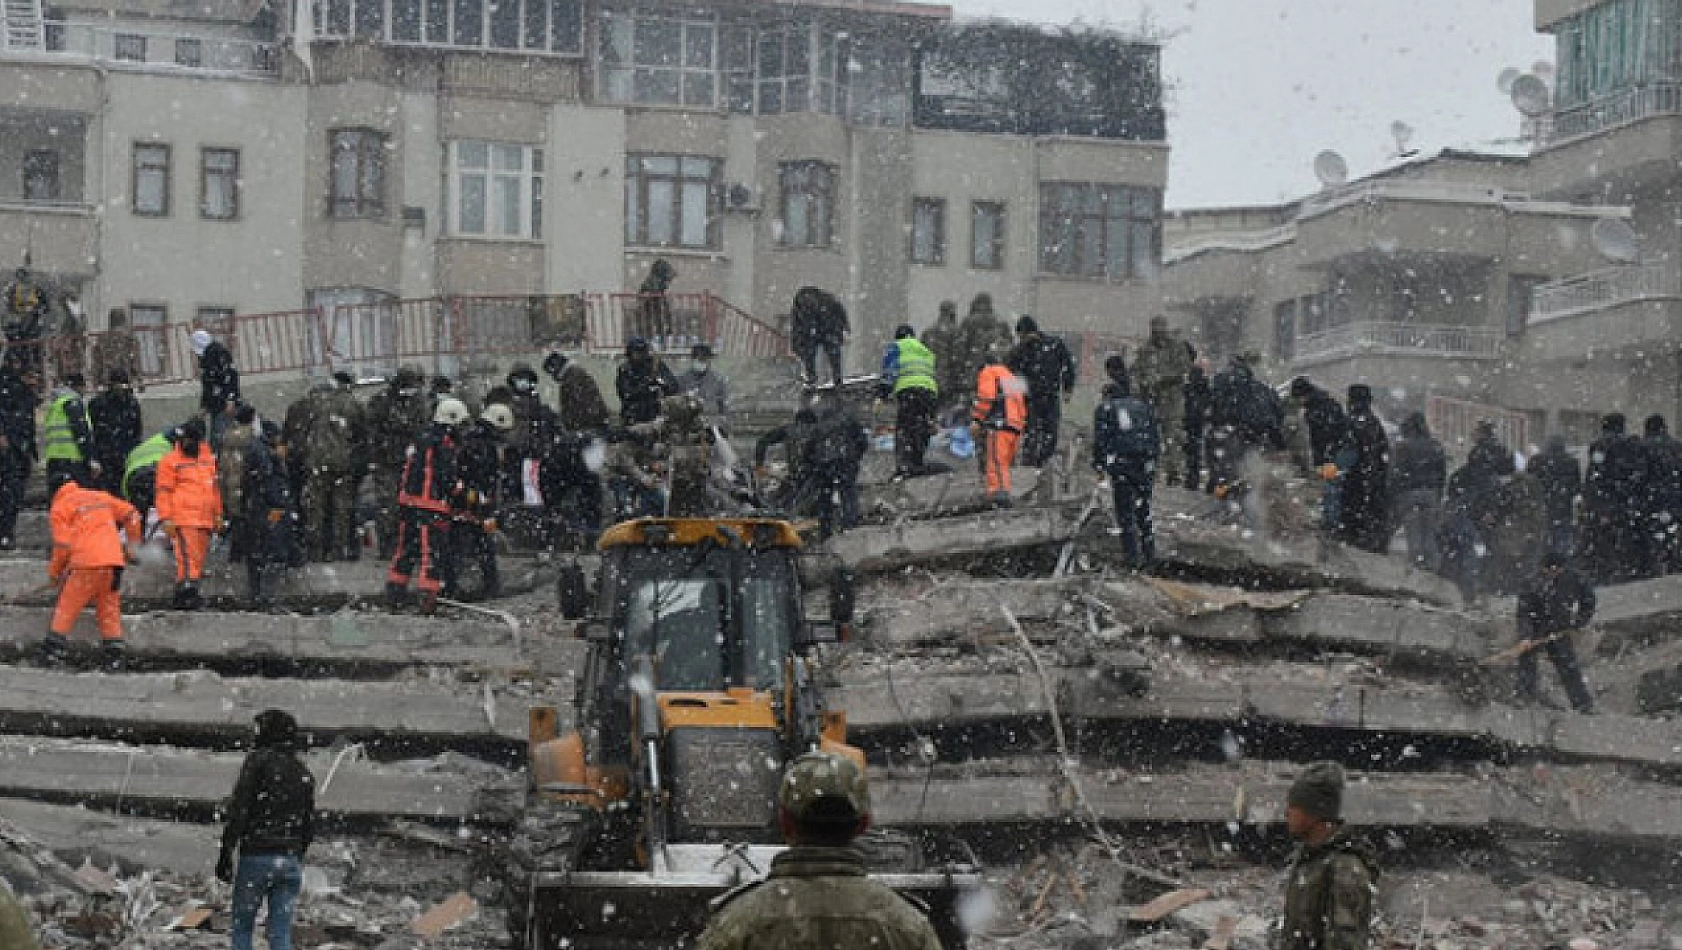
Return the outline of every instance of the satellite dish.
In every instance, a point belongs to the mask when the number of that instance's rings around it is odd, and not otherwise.
[[[1330,188],[1345,184],[1348,179],[1348,167],[1343,157],[1335,151],[1325,150],[1316,155],[1313,161],[1314,173],[1324,187]]]
[[[1398,120],[1391,124],[1390,131],[1396,145],[1396,157],[1403,158],[1408,158],[1417,154],[1417,150],[1409,149],[1409,144],[1415,133],[1414,129],[1406,123]]]
[[[1590,228],[1590,239],[1596,250],[1609,260],[1619,263],[1633,263],[1639,258],[1639,243],[1637,234],[1625,219],[1607,217],[1597,219]]]
[[[1507,67],[1500,72],[1497,78],[1497,88],[1504,95],[1510,95],[1515,82],[1523,73],[1515,67]]]
[[[1551,103],[1551,93],[1546,83],[1535,75],[1526,73],[1515,79],[1509,94],[1514,105],[1520,113],[1529,118],[1536,118],[1548,111]]]

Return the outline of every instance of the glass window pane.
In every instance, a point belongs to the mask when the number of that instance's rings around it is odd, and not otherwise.
[[[782,82],[778,80],[764,81],[759,83],[759,113],[764,114],[779,114],[783,112]]]
[[[759,35],[758,58],[758,71],[761,79],[778,78],[783,76],[783,57],[784,35],[779,32],[763,32]]]
[[[547,28],[549,5],[548,0],[524,0],[524,25],[522,44],[525,49],[543,50],[549,47]]]
[[[468,168],[485,168],[487,163],[488,149],[487,143],[476,141],[462,141],[457,143],[457,163],[459,167]]]
[[[803,245],[812,243],[810,237],[811,220],[810,215],[809,198],[803,194],[797,193],[786,197],[784,204],[784,244]]]
[[[722,68],[732,71],[751,71],[753,67],[753,36],[750,30],[743,28],[729,28],[724,31],[722,52],[723,56]]]
[[[675,207],[677,195],[672,181],[656,180],[648,183],[648,216],[647,239],[650,244],[659,245],[673,244],[676,236]]]
[[[714,30],[710,24],[689,24],[685,30],[684,55],[684,66],[696,68],[711,69],[714,64]]]
[[[679,72],[675,69],[652,69],[640,68],[635,71],[633,102],[645,104],[679,104]]]
[[[687,71],[684,75],[683,105],[711,108],[715,103],[715,85],[714,76],[710,73]]]
[[[543,231],[542,219],[543,215],[543,200],[542,181],[541,177],[533,176],[530,180],[531,193],[530,198],[531,203],[530,216],[530,232],[528,236],[534,240],[542,237]]]
[[[645,156],[642,161],[645,172],[661,175],[677,175],[679,167],[679,158],[672,156]]]
[[[707,179],[711,177],[713,168],[715,163],[713,159],[698,157],[684,157],[681,161],[682,174],[686,177]]]
[[[734,114],[751,114],[754,108],[753,83],[750,74],[731,74],[727,82],[725,107]]]
[[[488,13],[490,21],[490,44],[493,48],[504,49],[518,49],[519,45],[521,25],[520,10],[520,0],[490,0]]]
[[[802,77],[788,79],[786,85],[786,98],[783,104],[786,112],[801,112],[809,109],[808,94],[809,80]]]
[[[460,191],[458,217],[459,232],[466,234],[483,234],[486,230],[486,180],[483,174],[460,175]]]
[[[325,32],[332,35],[344,36],[350,34],[352,18],[351,0],[328,0]]]
[[[601,61],[606,66],[617,66],[631,63],[633,29],[633,23],[628,17],[618,16],[609,16],[604,19],[601,47]]]
[[[708,247],[709,213],[709,187],[706,183],[686,182],[682,188],[681,221],[681,244],[690,247]]]
[[[681,60],[682,44],[682,25],[677,21],[645,19],[637,22],[635,36],[635,58],[638,65],[678,66]]]
[[[355,9],[356,35],[379,39],[384,37],[385,5],[386,0],[357,0]]]
[[[422,0],[392,0],[392,40],[399,42],[419,42],[422,35]]]
[[[424,0],[426,20],[425,25],[425,38],[427,42],[440,44],[448,42],[448,0]]]
[[[1153,273],[1157,267],[1155,247],[1155,226],[1153,222],[1142,221],[1133,223],[1131,241],[1131,276],[1143,276]]]
[[[788,34],[785,59],[787,77],[808,76],[810,67],[810,32],[804,29],[794,29]]]
[[[499,144],[492,147],[492,153],[493,169],[501,171],[518,171],[523,170],[524,164],[523,146]]]
[[[340,138],[335,144],[332,157],[332,196],[335,201],[355,199],[358,180],[358,163],[353,141],[340,132]]]
[[[519,178],[511,175],[500,175],[495,177],[495,197],[497,233],[506,236],[518,236],[522,235],[521,208],[521,183]]]
[[[642,231],[642,220],[640,199],[640,184],[633,174],[627,177],[625,184],[625,216],[626,224],[625,243],[631,245],[643,244]]]
[[[603,94],[608,101],[614,102],[629,103],[633,98],[633,71],[630,67],[606,68],[602,72]]]
[[[482,0],[454,0],[454,32],[453,41],[455,45],[475,47],[482,45],[484,33],[483,17],[485,10]]]
[[[582,19],[580,0],[551,0],[550,9],[553,49],[558,52],[571,52],[581,49]]]

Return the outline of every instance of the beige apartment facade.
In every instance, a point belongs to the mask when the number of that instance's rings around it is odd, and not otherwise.
[[[26,260],[53,286],[79,293],[96,330],[110,307],[128,307],[138,325],[183,324],[248,314],[458,295],[547,295],[635,290],[656,258],[674,265],[673,292],[711,292],[766,323],[779,324],[796,289],[811,284],[838,292],[855,316],[852,364],[871,363],[898,323],[930,324],[940,301],[991,293],[1004,313],[1034,313],[1057,329],[1136,334],[1156,306],[1167,155],[1154,45],[1105,34],[1063,34],[1002,24],[954,25],[947,7],[908,3],[717,0],[687,8],[571,0],[433,4],[412,0],[323,0],[281,12],[263,4],[219,5],[199,20],[146,0],[99,6],[71,0],[23,18],[11,2],[0,40],[0,263],[7,271]],[[996,69],[999,42],[1018,64],[1060,62],[1088,73],[1083,93],[1058,93],[1043,69]]]
[[[1280,206],[1169,213],[1162,290],[1166,308],[1216,363],[1246,349],[1261,354],[1264,373],[1277,383],[1302,374],[1338,392],[1356,381],[1372,385],[1384,416],[1394,421],[1439,399],[1518,415],[1537,438],[1552,425],[1558,408],[1535,393],[1562,380],[1540,380],[1530,360],[1535,289],[1602,261],[1589,236],[1597,220],[1629,217],[1626,207],[1541,200],[1529,192],[1530,163],[1524,158],[1447,151]]]

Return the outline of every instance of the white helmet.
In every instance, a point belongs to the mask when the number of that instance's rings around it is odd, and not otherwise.
[[[481,420],[496,429],[505,432],[512,430],[515,424],[514,414],[508,406],[500,403],[492,403],[481,414]]]
[[[471,420],[471,415],[467,407],[461,400],[453,398],[447,398],[440,401],[435,410],[433,418],[433,423],[451,426],[457,426],[465,424]]]

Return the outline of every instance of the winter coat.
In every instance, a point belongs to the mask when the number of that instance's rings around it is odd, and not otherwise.
[[[642,362],[627,360],[618,367],[615,384],[621,407],[621,421],[627,426],[650,422],[659,417],[661,400],[681,391],[678,381],[667,366],[657,358]]]
[[[411,396],[403,396],[396,386],[389,386],[374,395],[367,408],[366,421],[369,434],[368,445],[369,464],[394,468],[402,465],[407,447],[422,436],[430,424],[430,411],[426,395],[417,391]]]
[[[302,432],[289,436],[288,444],[300,448],[302,460],[312,471],[338,474],[352,471],[365,463],[366,447],[370,437],[365,409],[348,387],[329,385],[312,390],[306,398],[302,421]]]
[[[270,443],[253,436],[239,458],[240,479],[239,498],[241,517],[237,526],[236,546],[241,553],[259,563],[302,565],[304,558],[295,527],[297,508],[285,461]],[[230,449],[225,441],[222,461],[229,461]],[[271,517],[274,512],[280,512],[279,521]]]
[[[1193,364],[1192,350],[1184,341],[1172,334],[1153,332],[1143,345],[1138,348],[1131,369],[1134,380],[1138,383],[1140,395],[1155,406],[1161,407],[1183,397],[1183,390],[1187,373]]]
[[[520,501],[518,497],[511,499],[506,498],[508,485],[507,447],[500,432],[488,424],[481,421],[468,428],[462,436],[459,457],[460,474],[463,485],[476,501],[475,507],[483,512],[494,511],[498,505],[507,500]]]
[[[1301,846],[1294,855],[1286,874],[1284,909],[1276,950],[1367,950],[1371,945],[1371,927],[1379,873],[1376,858],[1370,848],[1354,839],[1346,829],[1340,828],[1330,839],[1317,847]]]
[[[1631,434],[1604,435],[1591,444],[1585,482],[1585,503],[1590,510],[1606,515],[1614,513],[1630,514],[1636,511],[1647,490],[1648,460],[1641,441]]]
[[[1526,468],[1536,479],[1542,491],[1543,502],[1550,522],[1556,525],[1568,525],[1574,520],[1574,501],[1583,491],[1583,480],[1581,464],[1575,457],[1566,452],[1563,445],[1549,447],[1530,460]]]
[[[1665,512],[1674,515],[1682,512],[1682,442],[1667,433],[1660,433],[1644,438],[1643,447],[1647,462],[1645,503],[1644,510],[1651,517]]]
[[[1520,639],[1533,639],[1579,628],[1588,624],[1595,614],[1597,599],[1591,584],[1582,574],[1571,568],[1566,568],[1554,579],[1540,573],[1532,578],[1519,595],[1516,616]]]
[[[871,948],[875,950],[940,950],[941,942],[926,917],[891,890],[868,876],[862,853],[853,847],[831,848],[797,845],[773,858],[769,875],[763,882],[728,894],[696,944],[697,950],[833,950],[837,948]]]
[[[1445,452],[1440,442],[1428,434],[1414,434],[1405,436],[1396,443],[1391,454],[1390,486],[1393,497],[1415,492],[1426,492],[1435,500],[1442,497],[1447,477],[1447,461]]]
[[[1211,411],[1211,397],[1210,384],[1206,373],[1200,368],[1194,365],[1188,372],[1184,393],[1185,432],[1194,437],[1201,436],[1208,424]]]
[[[14,470],[27,469],[37,457],[35,411],[38,400],[34,392],[24,381],[17,371],[9,367],[0,367],[0,433],[8,441],[8,449],[0,459],[0,464],[7,464]]]
[[[966,381],[974,378],[986,365],[991,351],[996,345],[1002,352],[1009,353],[1014,345],[1010,327],[990,311],[972,311],[958,324],[957,337],[957,356],[960,360],[961,379]]]
[[[1073,358],[1064,342],[1058,337],[1042,334],[1035,339],[1019,343],[1007,358],[1007,365],[1013,373],[1024,380],[1028,387],[1030,405],[1043,405],[1054,402],[1064,393],[1072,393],[1076,380],[1076,369]]]
[[[679,377],[679,386],[683,392],[695,395],[701,402],[706,412],[716,421],[723,421],[729,414],[729,379],[715,369],[710,367],[703,371],[693,367],[687,370]]]
[[[127,557],[119,532],[126,533],[130,543],[139,544],[142,538],[142,526],[140,516],[131,504],[105,492],[80,486],[74,482],[67,482],[54,494],[49,515],[53,544],[48,576],[58,579],[67,571],[124,567]]]
[[[224,412],[229,403],[238,403],[241,399],[240,374],[234,363],[232,352],[219,341],[213,340],[199,358],[199,366],[201,386],[201,408],[207,413],[214,415]]]
[[[218,484],[217,461],[208,444],[200,444],[197,457],[189,457],[176,445],[158,463],[155,503],[160,520],[172,522],[179,527],[215,530],[221,525],[224,510]]]
[[[942,319],[921,334],[920,338],[934,356],[936,362],[938,390],[944,397],[952,398],[964,392],[973,376],[966,375],[961,350],[961,339],[959,329],[955,319]]]
[[[850,321],[844,305],[833,294],[814,287],[805,287],[796,293],[791,311],[790,322],[791,342],[796,349],[821,343],[838,345],[850,330]]]
[[[399,486],[398,504],[403,507],[418,509],[442,515],[449,514],[462,489],[457,443],[444,426],[434,425],[408,449]]]
[[[218,484],[224,508],[231,518],[245,516],[246,466],[247,449],[258,439],[253,425],[242,425],[237,424],[229,427],[223,435],[221,452],[217,458],[218,474]]]
[[[257,748],[245,758],[229,806],[222,842],[223,854],[230,854],[237,848],[241,857],[270,854],[281,854],[302,857],[313,839],[315,828],[315,784],[313,776],[290,747]]]
[[[1211,385],[1211,421],[1215,426],[1231,428],[1242,443],[1253,446],[1269,446],[1278,451],[1285,448],[1283,406],[1277,392],[1256,377],[1248,365],[1235,363],[1216,375]]]
[[[94,458],[121,460],[140,442],[143,430],[141,405],[130,390],[107,389],[94,397],[88,404],[88,415],[91,426],[92,453]]]
[[[983,368],[978,377],[976,388],[976,397],[972,410],[972,421],[986,428],[997,429],[1020,434],[1026,430],[1028,415],[1026,396],[1027,385],[1002,364],[992,363]]]
[[[1161,436],[1154,410],[1144,400],[1129,396],[1116,396],[1102,401],[1094,411],[1093,466],[1113,476],[1126,476],[1138,481],[1146,481],[1161,453]]]
[[[1317,468],[1335,461],[1340,451],[1351,446],[1352,433],[1349,416],[1335,398],[1321,388],[1315,387],[1308,394],[1303,403],[1303,416],[1309,440],[1311,465]]]

